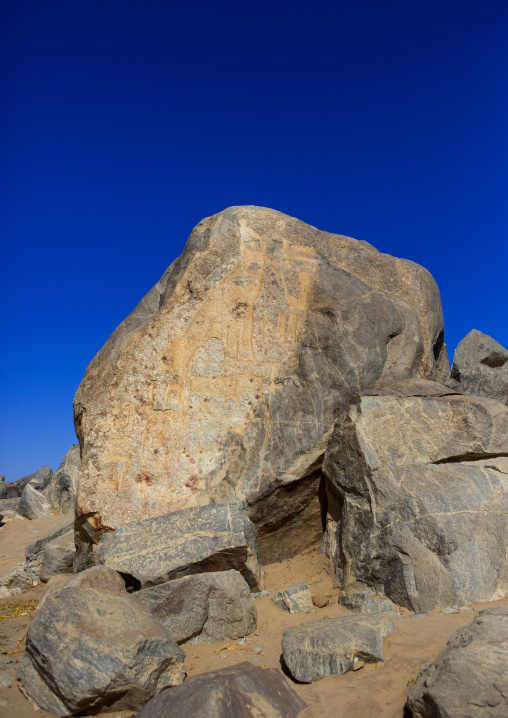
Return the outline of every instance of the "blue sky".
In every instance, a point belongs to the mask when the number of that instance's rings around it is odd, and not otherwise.
[[[111,333],[181,251],[193,226],[202,218],[232,205],[253,204],[275,208],[320,228],[366,240],[382,251],[416,261],[430,270],[441,289],[449,353],[472,327],[481,330],[507,346],[508,172],[508,3],[504,0],[386,0],[259,2],[188,0],[3,0],[0,6],[0,69],[2,158],[0,220],[2,240],[2,348],[0,354],[0,471],[12,481],[48,463],[54,470],[73,441],[72,398],[86,367]]]

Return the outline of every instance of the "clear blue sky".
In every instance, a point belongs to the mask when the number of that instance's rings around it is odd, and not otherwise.
[[[323,229],[366,240],[384,252],[414,260],[431,270],[441,289],[449,350],[474,327],[508,345],[507,293],[508,277],[508,2],[504,0],[348,0],[322,1],[98,0],[2,0],[0,7],[0,122],[2,167],[0,216],[2,243],[0,470],[12,481],[48,463],[54,470],[73,441],[72,398],[87,365],[112,332],[180,252],[193,226],[202,218],[232,205],[253,204],[275,208]]]

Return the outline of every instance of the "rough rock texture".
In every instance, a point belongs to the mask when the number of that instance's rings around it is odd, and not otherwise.
[[[433,663],[422,667],[416,680],[409,693],[404,713],[405,718],[506,718],[508,713],[508,606],[489,609],[480,613],[471,624],[456,631]]]
[[[365,592],[351,592],[350,594],[342,593],[340,597],[340,603],[350,610],[361,614],[381,613],[391,611],[395,612],[396,608],[392,601],[388,599],[376,598]]]
[[[0,512],[4,513],[3,512],[11,510],[17,511],[19,503],[19,497],[14,497],[12,498],[7,498],[0,501]]]
[[[492,338],[476,330],[472,330],[459,344],[455,352],[450,377],[446,384],[462,393],[487,397],[494,399],[504,404],[508,404],[508,351],[500,344]]]
[[[193,677],[183,685],[162,693],[151,700],[140,712],[137,718],[201,718],[205,717],[210,718],[295,718],[307,705],[289,685],[278,669],[263,669],[248,662],[243,662],[227,668],[209,672]]]
[[[443,346],[435,364],[434,370],[431,374],[430,379],[434,380],[435,382],[443,384],[447,382],[450,377],[450,364],[446,344],[443,344]]]
[[[309,683],[334,674],[340,675],[353,668],[356,659],[366,662],[378,662],[384,660],[382,638],[394,629],[391,614],[368,614],[360,616],[346,616],[309,622],[285,632],[282,639],[282,648],[284,661],[293,678],[301,682]]]
[[[247,583],[238,571],[230,570],[189,576],[140,591],[135,595],[139,600],[148,605],[154,616],[163,623],[177,643],[213,642],[225,639],[237,639],[253,633],[256,628],[256,609]]]
[[[35,489],[39,491],[43,490],[50,480],[52,476],[52,469],[47,466],[43,466],[34,473],[12,482],[8,482],[6,485],[7,493],[7,498],[13,498],[21,496],[25,487],[29,484]]]
[[[251,588],[256,589],[262,588],[263,571],[257,560],[256,551],[257,539],[255,527],[235,504],[216,504],[176,511],[171,514],[126,524],[104,536],[101,540],[97,551],[100,562],[112,567],[124,576],[129,586],[135,589],[149,587],[188,575],[234,569],[241,573]]]
[[[506,561],[508,494],[508,410],[497,402],[486,398],[461,396],[440,385],[433,385],[431,396],[421,395],[421,382],[411,391],[406,382],[395,387],[391,397],[387,388],[375,396],[363,396],[351,407],[348,418],[337,426],[329,445],[323,468],[328,478],[328,526],[325,544],[346,593],[368,587],[417,612],[472,601],[487,601],[504,596],[508,588]]]
[[[314,611],[309,584],[298,584],[286,589],[279,591],[272,599],[275,604],[280,608],[293,614],[296,613]]]
[[[7,488],[5,482],[5,475],[0,475],[0,500],[6,499],[7,495]]]
[[[22,562],[17,565],[0,576],[0,598],[18,594],[29,589],[32,585],[32,578],[26,567],[25,562]]]
[[[69,530],[46,544],[42,553],[42,557],[39,577],[42,582],[48,582],[54,575],[69,573],[73,573],[73,563],[76,552],[74,542],[74,530]]]
[[[210,502],[247,501],[255,518],[255,505],[277,491],[281,494],[274,507],[284,504],[283,524],[298,514],[305,525],[304,510],[313,496],[305,480],[317,472],[336,417],[360,391],[377,383],[411,376],[430,377],[443,344],[443,324],[438,288],[428,272],[414,263],[384,255],[365,242],[323,232],[276,211],[257,207],[233,207],[200,222],[192,233],[181,256],[113,334],[89,366],[75,397],[75,424],[82,451],[82,471],[78,490],[77,509],[82,532],[100,533],[128,522]],[[263,516],[263,529],[271,534],[267,555],[278,543],[277,513]],[[296,522],[295,532],[304,544],[307,540],[307,530]],[[315,531],[316,507],[310,509],[313,535]]]
[[[40,538],[26,546],[25,551],[25,557],[28,563],[32,564],[42,557],[45,546],[60,536],[72,530],[74,522],[73,517],[67,517],[51,529],[50,531]]]
[[[47,500],[40,491],[36,490],[31,484],[27,484],[24,489],[19,502],[17,510],[19,514],[31,520],[45,517],[52,514],[51,506]]]
[[[50,583],[29,628],[26,640],[26,652],[21,662],[18,677],[24,692],[42,708],[61,716],[73,715],[80,712],[93,712],[138,709],[154,695],[168,687],[181,683],[184,677],[183,661],[185,654],[171,638],[160,622],[155,619],[147,607],[126,592],[124,583],[117,573],[106,567],[96,567],[73,576],[62,577]]]
[[[48,484],[43,490],[43,494],[50,504],[54,512],[65,514],[74,513],[78,482],[81,465],[79,444],[75,444],[69,449],[57,471],[53,474]]]

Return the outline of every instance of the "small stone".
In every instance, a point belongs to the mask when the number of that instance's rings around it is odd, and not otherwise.
[[[452,614],[459,613],[459,610],[456,608],[450,607],[446,607],[441,610],[441,613],[446,614]]]
[[[360,660],[356,659],[353,665],[352,669],[353,671],[357,671],[361,669],[365,666],[365,662]]]
[[[420,613],[416,613],[411,615],[410,618],[418,618],[427,617],[428,615],[428,613],[424,612]]]
[[[272,599],[275,604],[280,608],[293,614],[300,612],[309,612],[313,611],[313,605],[309,585],[307,584],[298,584],[286,589],[279,591]]]
[[[312,596],[312,601],[314,605],[318,608],[322,608],[328,606],[332,600],[332,596],[329,594],[319,593]]]

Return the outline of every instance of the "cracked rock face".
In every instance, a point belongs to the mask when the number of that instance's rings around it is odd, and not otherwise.
[[[408,718],[464,718],[505,718],[508,714],[508,606],[491,608],[480,613],[471,624],[460,629],[453,634],[446,646],[433,662],[423,667],[409,693],[404,715]]]
[[[382,390],[377,395],[363,396],[352,406],[346,421],[337,426],[328,448],[323,468],[326,475],[329,500],[326,546],[346,593],[365,585],[380,591],[397,603],[418,612],[469,601],[489,601],[504,596],[508,590],[506,559],[508,500],[508,409],[492,399],[461,396],[440,385],[427,389],[429,396],[422,395],[422,382],[407,383]]]
[[[365,242],[324,232],[273,210],[255,207],[232,207],[199,223],[190,236],[184,252],[114,333],[89,366],[75,397],[75,424],[83,454],[77,502],[77,514],[95,541],[101,532],[121,524],[211,502],[236,500],[249,503],[254,515],[261,513],[266,530],[271,532],[271,545],[262,549],[271,557],[278,541],[277,522],[255,507],[274,492],[293,485],[319,470],[334,420],[353,396],[381,381],[432,376],[442,348],[443,324],[438,288],[428,272],[414,263],[382,254]],[[286,502],[286,519],[305,510],[310,498],[304,500],[294,490]],[[298,550],[316,533],[296,523]],[[309,521],[319,521],[319,513],[311,509]]]
[[[451,374],[446,384],[464,394],[489,397],[502,403],[508,405],[508,351],[500,344],[492,338],[476,330],[472,330],[458,345],[454,355]]]

